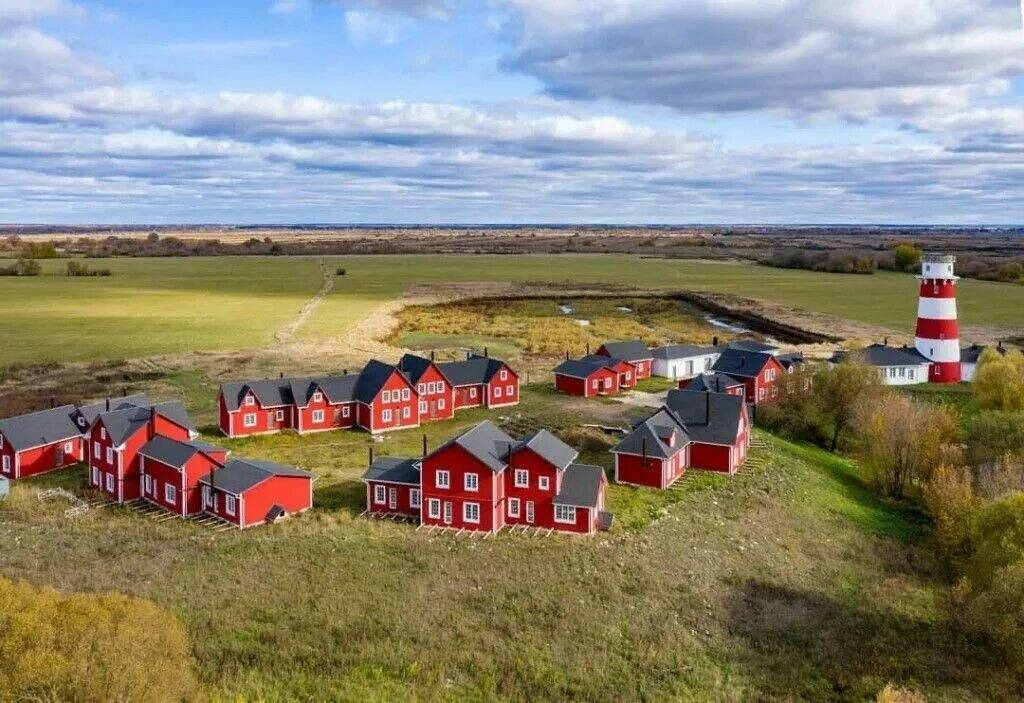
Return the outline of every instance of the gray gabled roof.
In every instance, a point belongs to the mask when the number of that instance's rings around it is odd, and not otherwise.
[[[234,458],[228,460],[222,468],[217,469],[212,472],[212,484],[215,488],[235,495],[239,495],[259,484],[276,476],[311,478],[311,473],[292,467],[265,460],[242,458]],[[211,474],[207,474],[199,482],[211,486]]]
[[[208,455],[212,452],[225,452],[226,450],[204,442],[196,441],[184,442],[158,435],[150,440],[139,449],[140,454],[169,466],[180,469],[197,454],[203,453]]]
[[[415,385],[419,380],[434,362],[430,359],[411,354],[406,354],[401,357],[397,366],[409,379]]]
[[[615,452],[665,459],[673,455],[690,440],[686,429],[681,422],[663,407],[634,427],[632,431],[610,451]],[[665,440],[671,438],[674,445],[669,445]]]
[[[913,366],[927,364],[931,362],[912,347],[893,347],[880,344],[873,344],[863,349],[850,352],[842,351],[835,353],[831,359],[836,364],[848,359],[860,361],[869,365],[878,367],[901,366]]]
[[[594,508],[598,506],[602,483],[606,480],[603,469],[597,466],[580,464],[571,464],[563,474],[560,491],[553,501],[555,504],[582,507]]]
[[[739,424],[744,408],[744,399],[740,396],[684,390],[673,390],[668,393],[665,408],[683,423],[690,438],[695,442],[722,445],[733,445],[737,439]]]
[[[140,407],[149,406],[150,402],[145,393],[139,393],[116,398],[112,398],[78,407],[78,411],[85,422],[84,427],[90,426],[102,412],[122,409],[134,406]]]
[[[999,346],[994,347],[974,344],[961,349],[961,363],[977,363],[985,349],[992,349],[1005,356],[1006,351],[1005,347]]]
[[[788,370],[796,366],[800,366],[806,363],[803,353],[799,352],[791,352],[789,353],[784,353],[776,354],[776,358],[783,367]]]
[[[102,422],[115,446],[120,445],[148,423],[151,416],[154,411],[159,415],[190,431],[194,431],[194,426],[186,410],[180,401],[168,401],[150,406],[140,407],[131,406],[118,410],[101,413],[97,419]]]
[[[448,448],[453,445],[457,445],[497,474],[506,468],[509,451],[516,441],[489,420],[480,423],[462,434],[446,443],[430,454],[428,457]]]
[[[250,380],[228,382],[221,385],[221,392],[225,400],[225,405],[230,412],[240,409],[242,398],[250,389],[263,407],[272,407],[293,404],[294,400],[292,394],[292,382],[300,379],[280,378],[274,379]]]
[[[654,359],[663,359],[668,360],[692,358],[711,355],[717,355],[719,351],[718,347],[708,346],[682,345],[676,345],[659,346],[651,350]]]
[[[501,369],[506,367],[505,363],[495,358],[473,355],[468,359],[460,361],[437,363],[438,368],[453,386],[481,385],[489,382]]]
[[[773,354],[779,350],[779,346],[769,343],[763,342],[753,339],[737,339],[727,343],[726,348],[737,349],[737,350],[759,352]]]
[[[735,376],[748,377],[756,376],[774,357],[771,353],[752,351],[730,347],[725,349],[713,366],[713,370]]]
[[[328,402],[335,404],[355,401],[355,388],[359,379],[359,374],[349,374],[314,378],[297,378],[291,380],[291,394],[296,404],[300,407],[306,407],[312,398],[317,389],[322,390]]]
[[[53,408],[0,420],[0,432],[16,451],[63,441],[81,436],[83,430],[75,424],[74,417],[78,410],[72,404]]]
[[[745,382],[741,380],[723,373],[713,372],[701,374],[692,379],[687,386],[685,390],[705,392],[725,393],[728,388],[738,386],[745,386]]]
[[[419,486],[420,482],[421,463],[420,459],[387,457],[381,457],[376,459],[362,476],[362,481],[372,481]]]
[[[559,470],[565,469],[579,455],[578,451],[565,443],[546,429],[541,429],[528,438],[515,445],[513,452],[528,448]]]
[[[633,362],[653,358],[652,353],[645,343],[639,340],[633,340],[631,341],[607,342],[602,345],[608,356],[622,359]]]
[[[598,362],[573,359],[562,361],[553,371],[555,374],[583,379],[588,378],[596,372],[609,367],[609,362]]]
[[[353,394],[355,399],[367,404],[373,402],[385,384],[396,371],[396,367],[377,360],[373,359],[368,362],[359,375],[354,387]]]

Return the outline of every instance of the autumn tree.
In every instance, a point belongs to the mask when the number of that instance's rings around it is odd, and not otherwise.
[[[908,243],[901,243],[896,246],[894,251],[895,259],[896,270],[909,271],[915,270],[920,265],[922,257],[922,250],[914,244]]]
[[[881,383],[877,370],[863,363],[847,361],[820,371],[815,375],[812,386],[814,403],[822,418],[831,426],[831,436],[829,443],[829,451],[835,452],[842,434],[846,431],[863,401],[880,391]]]
[[[919,403],[900,393],[890,391],[879,394],[857,405],[853,423],[857,436],[857,451],[868,480],[880,490],[895,499],[901,499],[908,486],[919,480],[929,480],[932,470],[944,462],[949,452],[948,446],[955,440],[957,427],[955,418],[947,408]]]
[[[1020,350],[1012,349],[1003,354],[993,349],[986,349],[980,356],[973,386],[978,408],[990,410],[1015,411],[1024,411],[1024,355]]]

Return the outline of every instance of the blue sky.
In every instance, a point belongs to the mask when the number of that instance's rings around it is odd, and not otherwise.
[[[423,222],[606,222],[610,223],[797,222],[1016,223],[1024,222],[1024,42],[1018,0],[512,0],[252,0],[76,2],[72,0],[0,0],[0,222]]]

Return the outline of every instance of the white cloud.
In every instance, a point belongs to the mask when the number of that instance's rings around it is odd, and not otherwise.
[[[453,10],[449,0],[326,0],[330,2],[354,9],[383,14],[406,15],[423,19],[446,20],[451,17]]]
[[[385,45],[393,44],[397,40],[399,32],[399,20],[391,15],[360,10],[349,10],[344,13],[346,30],[352,42],[357,45],[361,45],[373,43]]]

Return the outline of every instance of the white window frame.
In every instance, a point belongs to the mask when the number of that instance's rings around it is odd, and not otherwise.
[[[4,444],[4,437],[1,433],[0,435],[0,449],[2,449]]]
[[[499,378],[502,382],[503,381],[507,380],[508,376],[508,374],[507,370],[503,369],[499,372]]]
[[[237,510],[236,497],[232,495],[225,495],[225,511],[227,515],[234,517]]]
[[[313,401],[316,402],[322,402],[323,398],[323,393],[319,391],[315,391],[313,395]]]
[[[498,398],[502,397],[502,389],[500,386],[496,386],[494,390],[494,398]]]
[[[424,400],[420,400],[419,403],[419,411],[420,413],[424,413],[428,412],[428,402]]]
[[[114,475],[111,473],[107,473],[105,480],[106,489],[108,493],[112,493],[114,490]]]
[[[176,488],[173,484],[169,483],[165,483],[164,488],[164,501],[171,504],[177,504],[177,492]]]
[[[428,394],[432,394],[436,392],[436,387],[435,382],[428,382],[426,385],[426,393]]]
[[[152,495],[153,493],[153,480],[150,475],[146,474],[144,477],[144,489],[147,494]]]
[[[520,515],[520,502],[519,498],[509,498],[508,507],[508,516],[514,518],[518,518]]]
[[[101,444],[97,441],[93,443],[93,458],[98,459],[101,457]]]
[[[10,473],[11,467],[11,457],[5,454],[2,458],[2,468],[5,473]]]
[[[554,522],[562,524],[576,524],[576,507],[557,504],[554,507]]]
[[[393,418],[392,411],[389,409],[383,409],[382,412],[382,421],[386,423],[391,422]]]
[[[411,390],[408,388],[403,388],[401,391],[401,400],[406,401],[410,400],[411,396]]]
[[[472,524],[480,524],[480,504],[475,502],[463,502],[463,521]],[[470,513],[475,511],[475,517],[471,517]]]
[[[113,448],[109,447],[106,450],[106,463],[113,465],[114,461],[114,457]]]
[[[276,421],[283,421],[284,419],[284,410],[282,409],[277,409],[275,412],[275,417]]]
[[[407,406],[405,406],[402,410],[402,418],[405,419],[409,419],[411,416],[411,407]]]
[[[477,391],[476,387],[471,387],[469,390],[469,398],[472,399],[476,399],[477,395]]]
[[[409,496],[410,503],[410,507],[418,509],[421,507],[421,492],[419,488],[411,488]]]
[[[479,491],[479,475],[473,472],[468,472],[464,474],[464,490],[472,492],[476,492]]]
[[[374,487],[374,504],[384,504],[386,501],[386,487],[381,484],[375,484]]]
[[[341,412],[342,412],[342,416],[346,418],[350,416],[350,406],[346,405],[344,407],[343,405]]]
[[[105,428],[101,427],[100,433],[101,437],[101,440],[106,440],[107,438],[107,433]]]
[[[391,390],[384,390],[382,393],[382,403],[391,403]]]
[[[599,389],[599,379],[596,379],[592,380],[592,388],[596,390]]]
[[[428,499],[428,515],[430,518],[439,519],[441,514],[441,503],[439,499]]]
[[[437,488],[443,488],[447,489],[450,488],[450,472],[447,470],[437,470],[435,477],[435,484]]]
[[[514,478],[514,486],[521,488],[529,488],[529,471],[525,469],[515,469]]]
[[[538,490],[549,490],[550,484],[549,477],[543,475],[538,477]]]
[[[418,393],[422,395],[426,393],[426,386],[427,384],[421,382],[417,384],[417,389]]]
[[[312,421],[315,423],[320,423],[324,422],[325,416],[324,410],[320,409],[318,410],[314,410],[312,416]]]
[[[246,396],[244,404],[247,406],[251,406],[255,404],[255,400],[253,396],[251,394]]]
[[[249,428],[257,426],[257,417],[255,413],[248,413],[243,415],[243,426]]]
[[[445,382],[442,380],[440,380],[436,382],[435,386],[436,388],[436,392],[440,393],[445,391]]]
[[[506,396],[511,398],[514,394],[514,386],[510,385],[506,387]]]
[[[64,454],[71,454],[74,452],[74,448],[73,441],[67,441],[64,445]]]
[[[445,409],[445,399],[440,397],[437,401],[437,407],[440,411],[441,410]]]

